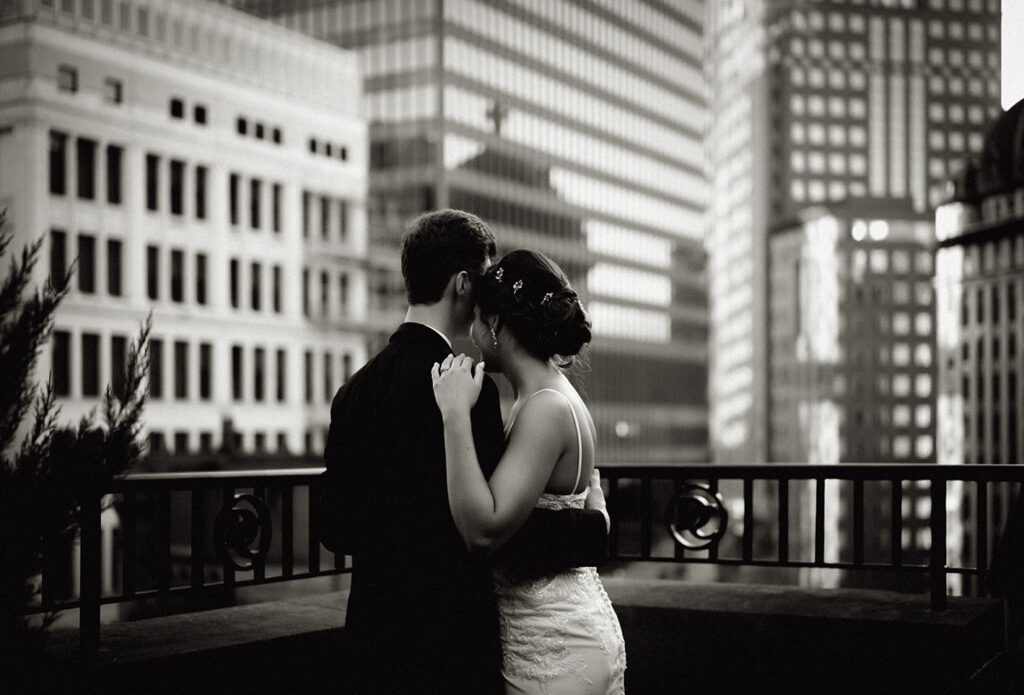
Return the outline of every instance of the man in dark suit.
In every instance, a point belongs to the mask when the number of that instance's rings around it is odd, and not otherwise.
[[[460,211],[442,210],[418,217],[403,239],[402,262],[410,309],[387,346],[349,379],[335,397],[325,457],[327,469],[322,494],[335,521],[328,547],[354,556],[345,635],[349,649],[342,678],[357,693],[434,693],[480,695],[503,693],[497,611],[489,569],[491,561],[510,563],[525,574],[538,573],[603,562],[607,549],[607,515],[602,510],[550,512],[537,509],[514,539],[494,558],[471,557],[453,522],[447,499],[443,426],[432,392],[430,366],[451,354],[450,336],[467,336],[474,309],[473,283],[491,263],[496,251],[493,234],[478,217]],[[488,377],[471,417],[480,466],[489,477],[500,460],[504,439],[497,387]],[[593,506],[603,507],[603,498],[598,494]]]

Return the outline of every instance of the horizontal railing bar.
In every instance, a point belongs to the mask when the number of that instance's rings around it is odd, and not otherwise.
[[[821,564],[810,561],[790,561],[783,563],[772,560],[756,560],[695,558],[689,553],[683,563],[691,564],[766,567],[807,569],[818,568],[859,571],[863,570],[892,572],[914,574],[928,573],[931,568],[927,565],[903,565],[896,567],[886,564],[875,564],[855,565],[851,563],[829,563]],[[622,561],[635,562],[650,562],[666,564],[683,564],[671,557],[663,556],[642,557],[638,555],[621,556],[610,557],[610,564]],[[974,568],[947,568],[946,573],[973,576],[984,574],[985,570]]]
[[[222,582],[205,584],[198,590],[190,585],[178,585],[170,587],[166,592],[159,589],[150,589],[136,592],[129,600],[122,595],[115,595],[105,596],[100,599],[100,605],[110,605],[142,600],[155,599],[165,599],[170,596],[189,594],[196,591],[201,593],[222,590],[226,585]],[[251,579],[235,581],[230,585],[234,588],[242,588],[272,584],[288,581],[321,578],[328,576],[342,576],[351,573],[351,568],[347,567],[343,569],[326,569],[315,575],[308,573],[294,574],[290,576],[276,576],[257,581]],[[28,606],[22,611],[26,615],[33,615],[53,610],[58,611],[73,610],[81,607],[81,601],[76,599],[71,601],[58,603],[52,606]]]
[[[971,464],[955,465],[864,463],[827,465],[770,463],[753,465],[718,464],[681,464],[606,465],[599,467],[602,477],[634,478],[649,477],[669,480],[680,477],[702,480],[741,480],[747,478],[758,480],[777,480],[787,478],[806,480],[815,478],[883,481],[899,478],[905,480],[930,480],[934,478],[950,481],[1024,482],[1024,466],[1009,464]]]

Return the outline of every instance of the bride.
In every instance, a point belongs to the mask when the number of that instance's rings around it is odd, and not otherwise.
[[[590,486],[600,484],[594,468],[595,426],[586,405],[562,372],[591,338],[589,319],[561,269],[541,253],[520,250],[509,253],[486,272],[478,286],[476,316],[470,333],[484,360],[475,366],[466,355],[450,356],[432,368],[434,394],[443,417],[449,503],[458,530],[471,550],[494,551],[511,538],[535,506],[553,509],[582,508]],[[538,579],[520,579],[510,569],[498,567],[493,571],[501,621],[504,678],[508,694],[624,693],[625,649],[620,625],[594,567],[576,568]],[[480,392],[485,364],[489,370],[501,370],[513,387],[515,398],[506,426],[507,450],[488,482],[477,463],[469,414]]]

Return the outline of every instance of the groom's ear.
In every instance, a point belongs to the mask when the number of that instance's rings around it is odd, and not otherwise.
[[[470,294],[472,291],[472,281],[467,271],[463,270],[458,272],[454,277],[455,278],[454,287],[456,296],[461,296]]]

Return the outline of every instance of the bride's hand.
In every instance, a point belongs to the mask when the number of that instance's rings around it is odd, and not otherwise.
[[[431,373],[435,398],[443,417],[463,414],[467,416],[479,397],[484,377],[484,363],[480,362],[474,369],[472,358],[462,354],[456,356],[449,355],[441,364],[433,363]]]

